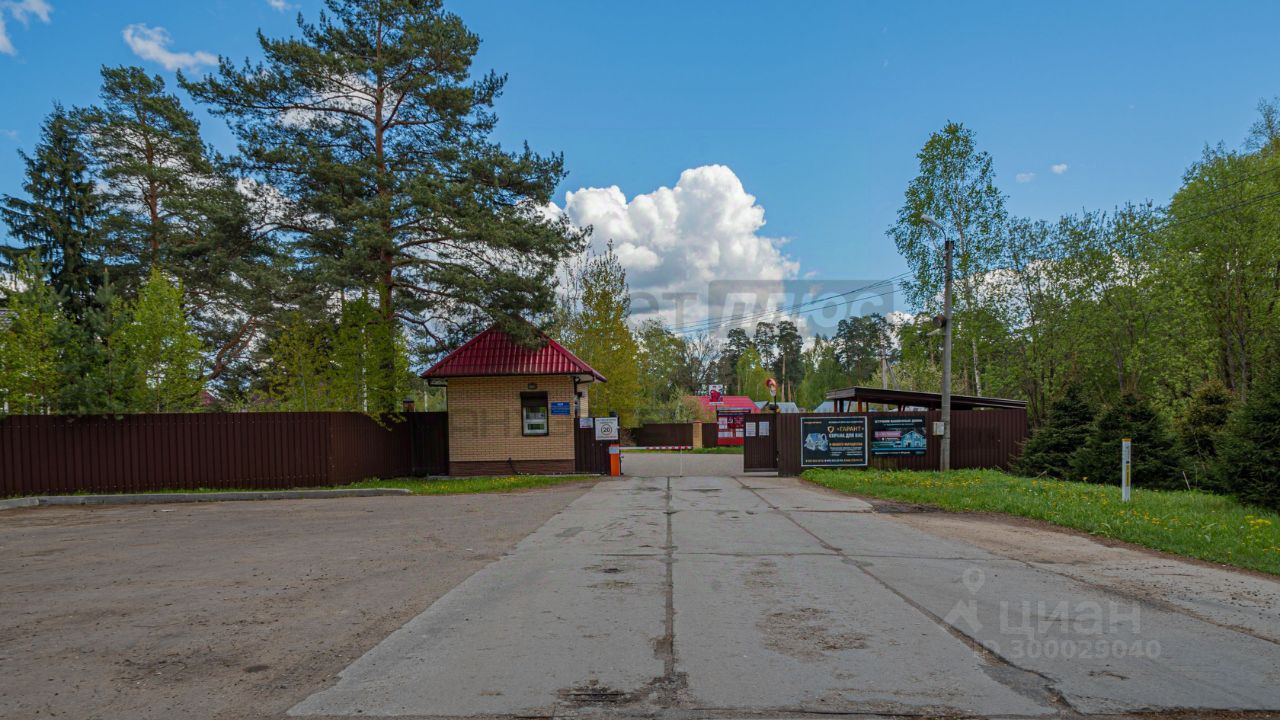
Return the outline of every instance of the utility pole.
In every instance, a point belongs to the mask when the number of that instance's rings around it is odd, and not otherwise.
[[[952,340],[952,261],[953,249],[951,240],[937,221],[927,216],[921,216],[921,222],[932,227],[944,238],[944,288],[943,331],[944,335],[943,354],[941,412],[943,427],[943,433],[940,451],[940,470],[947,471],[951,468],[951,396]]]

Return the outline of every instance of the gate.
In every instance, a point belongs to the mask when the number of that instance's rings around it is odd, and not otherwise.
[[[616,441],[596,441],[594,427],[576,427],[574,433],[575,471],[580,473],[597,474],[608,474],[610,469],[609,448]]]
[[[745,416],[743,445],[744,471],[765,471],[778,469],[777,440],[778,414],[774,413],[750,414]]]
[[[417,477],[432,476],[443,476],[449,474],[448,433],[448,414],[444,412],[417,412],[406,414],[411,433],[411,474]]]

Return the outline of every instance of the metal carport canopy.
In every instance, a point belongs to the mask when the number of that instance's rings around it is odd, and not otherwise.
[[[864,387],[854,387],[829,391],[825,398],[835,402],[838,410],[845,404],[859,402],[864,403],[920,407],[936,409],[941,407],[941,394],[937,393]],[[1025,409],[1027,402],[1019,400],[958,395],[951,396],[953,410],[967,410],[987,408],[1014,409]]]

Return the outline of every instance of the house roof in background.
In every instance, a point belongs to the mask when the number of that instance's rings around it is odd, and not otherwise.
[[[545,344],[538,348],[527,348],[517,343],[511,336],[494,325],[477,335],[437,362],[421,375],[425,378],[542,375],[588,375],[595,380],[606,381],[604,376],[554,340],[539,332]]]
[[[755,411],[758,409],[755,403],[750,397],[743,395],[723,395],[720,403],[711,403],[709,397],[704,395],[691,396],[698,401],[702,409],[713,414],[718,410],[722,409],[733,410],[744,410]]]

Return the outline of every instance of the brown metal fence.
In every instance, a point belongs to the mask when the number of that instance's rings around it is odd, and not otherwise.
[[[975,468],[1008,468],[1020,451],[1027,437],[1027,418],[1025,409],[989,409],[989,410],[952,411],[952,467],[956,469]],[[872,418],[881,417],[891,418],[924,417],[927,437],[926,454],[913,456],[869,456],[869,466],[890,469],[937,470],[940,462],[940,439],[931,433],[932,423],[941,419],[940,411],[907,412],[863,413],[785,414],[779,415],[777,444],[778,470],[780,475],[798,475],[803,469],[800,464],[800,417],[853,416],[867,416],[869,433]]]
[[[442,436],[447,419],[444,413],[412,413],[385,427],[364,415],[353,413],[202,413],[72,417],[64,416],[12,416],[0,419],[0,496],[79,492],[132,492],[165,489],[225,488],[276,488],[343,484],[371,477],[390,477],[443,472],[447,465],[447,443],[422,449],[421,443]]]
[[[694,426],[692,423],[647,423],[633,430],[632,435],[637,446],[645,447],[662,446],[692,446]]]
[[[719,429],[717,422],[712,421],[701,423],[702,445],[705,448],[718,447]]]

